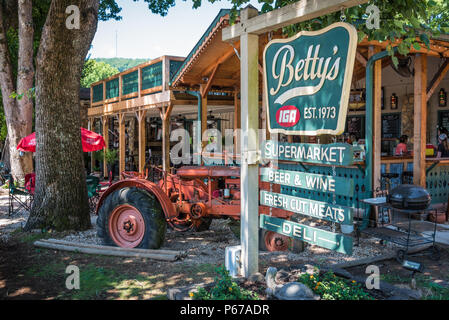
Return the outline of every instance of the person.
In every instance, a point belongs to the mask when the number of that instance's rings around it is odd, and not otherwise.
[[[449,157],[449,144],[448,137],[447,133],[441,133],[438,138],[439,144],[438,142],[438,147],[437,158],[444,158]]]
[[[407,143],[408,137],[407,135],[402,135],[399,139],[399,143],[396,147],[395,150],[395,154],[396,156],[401,155],[408,153],[407,147]]]

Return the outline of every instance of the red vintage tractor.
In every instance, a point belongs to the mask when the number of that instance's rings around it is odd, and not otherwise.
[[[136,173],[122,172],[124,179],[112,185],[101,195],[97,207],[97,229],[99,237],[103,239],[104,244],[109,245],[132,248],[159,248],[163,243],[167,226],[178,231],[203,231],[208,229],[213,218],[227,218],[239,220],[240,216],[240,167],[212,166],[186,166],[178,169],[175,174],[161,172],[161,179],[155,183]],[[302,243],[292,243],[289,238],[270,231],[261,230],[260,246],[262,250],[281,251],[291,248],[298,250],[302,247]],[[277,217],[289,219],[293,213],[284,210],[271,208],[271,214]],[[261,205],[259,213],[270,214],[270,208]],[[260,181],[260,189],[269,190],[270,184]]]

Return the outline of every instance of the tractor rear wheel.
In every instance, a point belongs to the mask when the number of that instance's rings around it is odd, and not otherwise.
[[[291,238],[277,233],[263,229],[259,229],[259,250],[264,251],[285,251],[289,250],[293,253],[300,253],[304,251],[305,246],[304,242],[298,239]]]
[[[291,244],[291,239],[283,235],[270,231],[263,229],[259,229],[259,249],[262,251],[271,251],[269,252],[278,251],[287,251]]]
[[[115,191],[106,198],[98,212],[97,225],[97,233],[105,245],[117,246],[128,248],[136,248],[155,249],[160,248],[164,241],[167,226],[162,208],[155,196],[143,189],[134,187],[126,187]]]

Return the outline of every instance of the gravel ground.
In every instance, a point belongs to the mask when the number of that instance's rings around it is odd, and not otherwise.
[[[0,240],[8,240],[10,233],[19,228],[24,227],[30,213],[27,211],[22,209],[10,217],[8,215],[9,198],[8,194],[8,190],[2,189],[0,187]]]
[[[187,255],[185,258],[174,263],[191,264],[217,264],[224,263],[225,251],[226,247],[231,246],[239,245],[239,240],[229,228],[227,220],[214,220],[209,230],[200,233],[190,232],[180,233],[167,229],[166,240],[161,249],[185,251]],[[399,248],[393,244],[380,245],[377,239],[370,238],[360,238],[360,246],[354,246],[352,256],[350,256],[316,246],[308,245],[304,251],[300,253],[284,252],[260,252],[260,260],[266,263],[273,262],[280,263],[284,262],[293,263],[293,262],[304,263],[334,264],[366,258],[395,252]],[[101,240],[97,237],[95,229],[91,229],[86,231],[72,234],[62,238],[65,240],[80,243],[101,244]]]
[[[239,240],[234,234],[229,227],[228,220],[213,220],[210,229],[201,233],[189,232],[182,233],[167,230],[166,239],[162,249],[167,249],[183,251],[187,253],[186,257],[177,263],[200,264],[217,264],[224,263],[225,249],[229,246],[239,245]],[[354,246],[352,257],[319,247],[310,245],[306,246],[304,252],[297,254],[289,252],[260,252],[260,260],[267,263],[274,262],[280,263],[285,262],[293,262],[326,263],[335,264],[394,252],[398,247],[392,244],[380,245],[376,239],[368,238],[360,238],[360,246]],[[0,239],[6,240],[11,232],[24,226],[28,217],[29,213],[23,210],[8,218],[8,194],[6,190],[0,190]],[[66,236],[61,239],[78,243],[101,244],[101,240],[97,236],[95,228],[96,217],[92,216],[92,229],[82,232],[77,232]]]

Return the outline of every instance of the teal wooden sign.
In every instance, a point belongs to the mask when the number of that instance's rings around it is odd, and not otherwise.
[[[262,168],[260,177],[262,181],[267,182],[289,186],[326,193],[334,193],[340,195],[352,196],[354,191],[354,184],[352,179],[309,173],[284,170],[269,168]]]
[[[348,225],[352,224],[353,220],[353,208],[330,204],[329,203],[302,198],[260,190],[260,204],[271,207],[278,208],[308,216],[315,218]]]
[[[273,133],[283,133],[289,135],[315,135],[326,134],[339,135],[344,131],[357,44],[357,30],[351,25],[340,21],[318,31],[303,31],[288,39],[276,39],[269,42],[265,48],[263,57],[264,71],[265,98],[267,102],[269,131]]]
[[[270,160],[283,160],[299,162],[334,165],[351,165],[353,162],[353,148],[351,145],[344,143],[322,144],[291,143],[281,142],[273,140],[267,140],[262,143],[262,158]]]
[[[340,234],[330,232],[294,222],[265,215],[260,215],[260,228],[261,228],[291,237],[296,238],[311,244],[349,255],[352,255],[353,243],[353,238]]]

